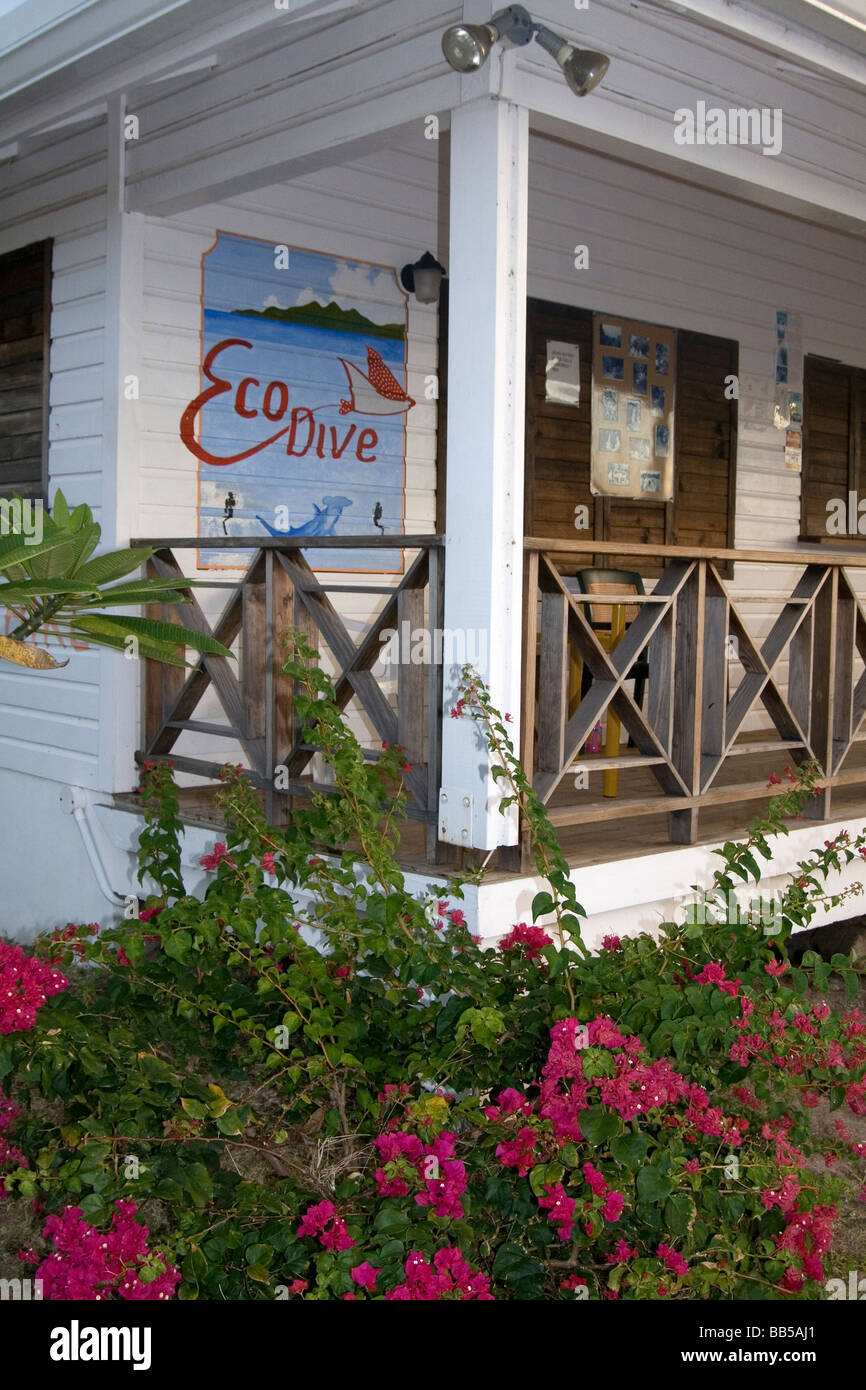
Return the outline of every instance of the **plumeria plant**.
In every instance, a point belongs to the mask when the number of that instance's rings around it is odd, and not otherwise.
[[[760,881],[760,861],[771,858],[770,838],[806,808],[819,780],[814,766],[794,769],[746,840],[721,847],[719,872],[684,919],[589,949],[581,937],[582,912],[567,864],[481,679],[466,668],[454,716],[473,720],[493,760],[505,805],[519,806],[545,887],[534,899],[531,921],[511,925],[488,951],[469,933],[457,885],[418,900],[408,889],[395,859],[404,804],[405,753],[386,747],[377,763],[364,757],[312,652],[296,635],[284,669],[295,678],[305,739],[334,767],[333,795],[318,795],[287,829],[270,827],[240,769],[224,769],[225,836],[202,861],[211,878],[201,898],[184,889],[178,795],[167,763],[144,769],[140,878],[151,889],[137,917],[104,931],[72,923],[40,942],[33,957],[4,946],[0,995],[0,1143],[5,1203],[33,1203],[45,1218],[43,1240],[21,1253],[50,1274],[47,1296],[116,1297],[343,1300],[820,1299],[832,1268],[834,1232],[845,1203],[864,1196],[866,1148],[853,1131],[866,1111],[866,1020],[856,1005],[863,968],[847,957],[789,959],[790,934],[843,892],[832,881],[866,846],[844,832],[802,861],[778,902],[772,932],[748,904],[731,912],[730,884]],[[832,972],[843,980],[849,1003],[834,1011],[824,1000]],[[827,1103],[835,1114],[834,1138],[822,1138],[813,1117]],[[94,1231],[110,1253],[93,1263]]]

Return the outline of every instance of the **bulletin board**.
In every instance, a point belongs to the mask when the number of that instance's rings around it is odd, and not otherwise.
[[[676,330],[631,321],[604,314],[594,314],[593,325],[591,492],[596,495],[663,501],[673,500],[676,360]]]

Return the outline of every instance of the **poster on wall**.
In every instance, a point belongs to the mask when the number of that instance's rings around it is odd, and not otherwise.
[[[577,344],[548,339],[545,378],[545,397],[547,401],[578,407],[580,403],[580,381],[579,348]]]
[[[593,494],[670,501],[673,496],[673,477],[676,347],[676,331],[596,313],[593,323],[591,490]]]
[[[262,536],[402,535],[404,528],[406,418],[415,403],[406,391],[407,301],[394,268],[337,257],[220,231],[202,262],[201,390],[185,409],[180,424],[180,439],[198,463],[198,568],[246,568],[250,550],[208,547],[207,537]],[[351,551],[325,548],[305,552],[316,570],[402,572],[402,550]]]

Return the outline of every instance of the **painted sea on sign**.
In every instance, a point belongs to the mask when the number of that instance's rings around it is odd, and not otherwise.
[[[222,233],[203,259],[202,363],[200,393],[187,405],[179,425],[182,442],[198,459],[200,536],[401,534],[404,528],[405,420],[415,401],[406,392],[406,300],[392,268],[345,260],[295,248]],[[402,553],[317,550],[307,554],[316,569],[400,571]],[[208,548],[205,541],[199,553],[199,567],[243,568],[250,557],[241,550]]]

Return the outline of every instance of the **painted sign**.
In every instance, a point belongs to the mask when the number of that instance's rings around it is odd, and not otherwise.
[[[201,390],[182,412],[180,438],[198,462],[198,535],[203,538],[198,567],[246,568],[250,552],[207,546],[206,538],[263,535],[401,535],[404,529],[406,413],[416,404],[406,391],[407,300],[393,268],[331,257],[306,250],[221,232],[202,260]],[[306,552],[315,569],[401,571],[401,551],[318,550]]]

